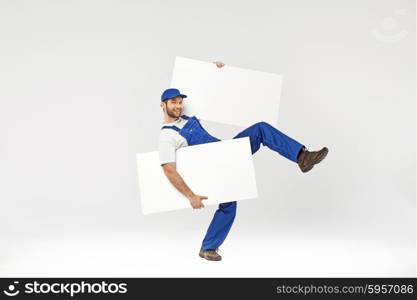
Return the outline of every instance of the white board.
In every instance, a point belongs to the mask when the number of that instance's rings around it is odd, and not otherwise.
[[[210,121],[246,127],[260,121],[264,121],[273,125],[277,123],[282,81],[282,76],[278,74],[269,73],[229,66],[226,61],[224,67],[218,68],[211,62],[205,62],[187,58],[180,57],[176,57],[171,83],[171,87],[176,88],[189,97],[184,99],[184,114],[189,115],[195,115],[199,118]]]
[[[204,206],[227,202],[257,198],[258,194],[249,137],[242,138],[185,147],[177,150],[177,170],[187,184],[196,195],[208,196],[208,200],[203,200]],[[137,153],[138,174],[142,213],[147,214],[188,208],[192,209],[188,199],[179,192],[169,181],[160,165],[158,151],[144,153]]]

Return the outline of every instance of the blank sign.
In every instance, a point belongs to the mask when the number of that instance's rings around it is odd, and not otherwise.
[[[258,194],[249,137],[228,140],[180,148],[177,152],[177,170],[187,184],[195,194],[207,196],[208,200],[203,200],[205,205],[213,205],[226,202],[257,198]],[[137,159],[139,186],[143,214],[147,214],[188,208],[192,209],[189,200],[178,191],[169,181],[165,175],[159,161],[158,151],[137,154]]]
[[[195,115],[199,118],[210,121],[246,127],[260,121],[264,121],[273,124],[277,124],[279,106],[282,82],[282,76],[277,74],[255,71],[226,65],[221,68],[217,68],[215,64],[182,57],[176,57],[171,84],[171,87],[180,89],[180,91],[188,96],[184,102],[184,114],[191,115]]]

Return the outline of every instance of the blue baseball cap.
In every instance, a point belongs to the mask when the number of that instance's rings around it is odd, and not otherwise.
[[[162,93],[161,98],[161,102],[167,99],[173,98],[177,96],[181,96],[182,98],[186,98],[187,96],[183,94],[181,94],[179,90],[174,88],[169,88],[171,89],[167,89]]]

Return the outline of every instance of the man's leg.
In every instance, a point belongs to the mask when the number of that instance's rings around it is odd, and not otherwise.
[[[252,154],[259,150],[261,143],[271,149],[277,152],[283,156],[294,162],[298,163],[298,154],[300,154],[300,151],[304,146],[297,141],[289,137],[274,127],[269,124],[265,122],[259,122],[249,127],[238,134],[233,138],[249,137],[251,146]]]
[[[266,146],[292,161],[298,163],[298,156],[310,158],[307,165],[302,168],[302,171],[305,172],[311,169],[313,164],[318,162],[326,156],[327,152],[325,151],[323,156],[320,152],[314,153],[306,151],[301,151],[304,147],[303,145],[283,133],[266,122],[259,122],[244,130],[233,138],[249,137],[251,146],[252,154],[259,150],[261,143]],[[223,243],[233,223],[236,213],[237,201],[232,202],[221,203],[214,216],[202,244],[202,250],[215,250]],[[214,252],[208,254],[200,250],[200,256],[212,260],[220,260],[221,256]]]
[[[208,229],[202,244],[202,248],[205,250],[210,249],[217,249],[224,241],[226,237],[229,232],[235,218],[236,214],[237,201],[232,201],[234,202],[221,203],[216,211]]]
[[[302,172],[309,172],[314,166],[314,165],[319,163],[327,156],[329,149],[325,147],[318,151],[309,151],[301,144],[295,140],[289,137],[271,125],[265,122],[260,122],[248,127],[233,138],[249,137],[251,146],[252,154],[259,150],[261,143],[266,146],[292,161],[297,163]]]
[[[235,138],[246,137],[247,135],[250,139],[252,154],[256,152],[260,147],[261,143],[278,152],[284,156],[296,162],[297,162],[297,155],[304,146],[279,131],[270,125],[264,122],[260,122],[255,124],[238,134]],[[215,250],[223,243],[233,223],[236,213],[237,202],[221,203],[212,220],[202,244],[202,250]],[[220,256],[216,253],[211,253],[213,260]]]

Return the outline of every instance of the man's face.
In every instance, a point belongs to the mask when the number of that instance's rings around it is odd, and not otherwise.
[[[168,116],[172,118],[177,118],[181,116],[183,108],[183,98],[180,96],[176,96],[178,97],[171,98],[167,100],[166,99],[165,105],[166,111]]]

